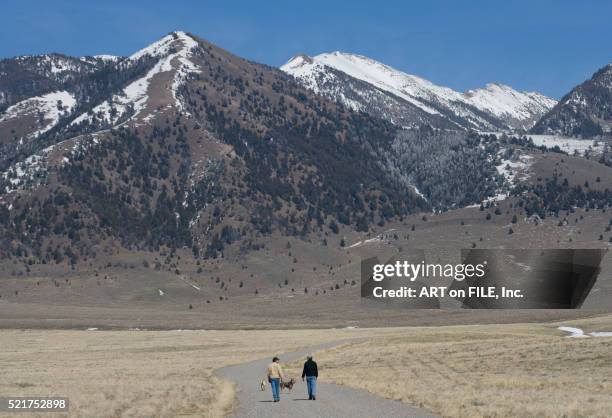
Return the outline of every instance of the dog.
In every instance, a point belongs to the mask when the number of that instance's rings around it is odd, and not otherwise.
[[[290,380],[285,382],[283,381],[280,382],[280,387],[282,393],[286,388],[291,394],[292,389],[295,384],[295,379],[291,378]]]
[[[263,379],[262,379],[260,383],[260,387],[261,391],[265,391],[266,389],[267,382],[265,378]]]

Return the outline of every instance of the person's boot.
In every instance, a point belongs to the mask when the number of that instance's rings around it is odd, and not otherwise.
[[[312,400],[316,400],[316,398],[313,394],[312,399]]]

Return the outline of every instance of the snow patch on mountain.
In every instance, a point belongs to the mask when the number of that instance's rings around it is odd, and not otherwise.
[[[529,155],[521,155],[511,159],[502,160],[500,164],[496,166],[496,168],[499,174],[504,176],[510,187],[514,187],[518,181],[526,180],[529,176],[529,168],[533,163],[533,156]],[[503,153],[506,149],[502,149],[499,153]]]
[[[58,56],[50,55],[43,55],[41,60],[37,63],[38,66],[42,66],[49,65],[51,73],[55,74],[59,74],[70,71],[78,71],[78,68],[71,61]]]
[[[570,138],[559,135],[527,135],[534,143],[537,146],[544,146],[548,148],[558,147],[563,151],[571,155],[575,153],[582,155],[587,151],[599,154],[604,150],[605,143],[600,141],[585,139]]]
[[[39,129],[27,135],[28,138],[39,136],[54,127],[59,121],[60,117],[69,115],[72,111],[76,104],[76,99],[74,95],[66,91],[56,91],[40,96],[32,97],[17,103],[7,109],[4,114],[0,117],[0,123],[28,116],[36,116]]]
[[[514,189],[519,182],[527,179],[530,175],[529,169],[533,162],[533,157],[528,155],[527,155],[514,159],[501,160],[500,164],[496,166],[497,173],[503,176],[505,181],[503,187],[496,191],[496,194],[485,199],[482,204],[497,202],[505,200],[509,197],[512,189]]]
[[[116,62],[117,61],[122,59],[122,57],[120,56],[111,55],[107,54],[97,54],[99,55],[94,55],[94,58],[104,61]]]
[[[497,160],[496,169],[498,174],[504,178],[503,185],[495,191],[495,195],[487,197],[480,203],[483,204],[498,202],[505,200],[510,196],[512,190],[520,183],[528,179],[532,173],[530,169],[534,162],[534,156],[527,154],[517,153],[505,157],[506,153],[506,148],[501,148],[497,154]],[[469,207],[476,207],[481,206],[478,204],[466,206]]]
[[[427,197],[417,188],[418,187],[412,184],[411,186],[416,195],[417,195],[426,201],[428,201]]]
[[[562,151],[570,155],[578,154],[583,156],[586,152],[594,154],[601,154],[604,150],[606,142],[597,140],[572,138],[560,135],[544,135],[528,134],[523,136],[532,141],[535,146],[541,147],[543,146],[549,149],[557,147]],[[494,135],[499,138],[505,134],[501,132],[488,132],[485,134]]]
[[[125,57],[106,54],[97,54],[99,55],[88,56],[84,56],[79,58],[81,61],[92,64],[97,64],[101,61],[104,63],[115,63],[120,61]]]
[[[7,171],[0,173],[0,177],[7,181],[7,185],[4,192],[9,193],[33,187],[41,183],[46,178],[47,170],[47,160],[48,154],[54,149],[54,144],[44,149],[37,154],[30,155],[25,159],[12,165]]]
[[[16,164],[7,171],[3,173],[2,177],[10,182],[5,191],[8,193],[19,188],[24,183],[29,179],[34,178],[35,174],[41,170],[41,161],[43,161],[43,157],[36,155],[31,155],[22,162]]]

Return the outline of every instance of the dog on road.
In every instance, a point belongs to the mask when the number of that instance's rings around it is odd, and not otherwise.
[[[292,378],[288,381],[281,381],[280,383],[280,387],[282,393],[286,388],[291,394],[291,392],[295,384],[296,380]],[[260,387],[261,391],[265,391],[266,389],[267,383],[266,379],[262,379],[260,383]]]
[[[295,384],[295,379],[292,378],[288,381],[281,381],[280,383],[280,387],[282,393],[286,388],[291,394],[292,389]]]

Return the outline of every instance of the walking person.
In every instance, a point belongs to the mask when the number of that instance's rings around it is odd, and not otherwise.
[[[274,402],[280,402],[280,385],[281,381],[284,377],[283,371],[280,365],[280,360],[278,357],[274,357],[271,362],[267,367],[267,373],[269,384],[270,382]]]
[[[304,364],[302,376],[302,382],[306,377],[307,386],[308,390],[309,400],[316,400],[316,383],[318,376],[318,370],[317,363],[313,359],[312,355],[308,355],[307,360]]]

